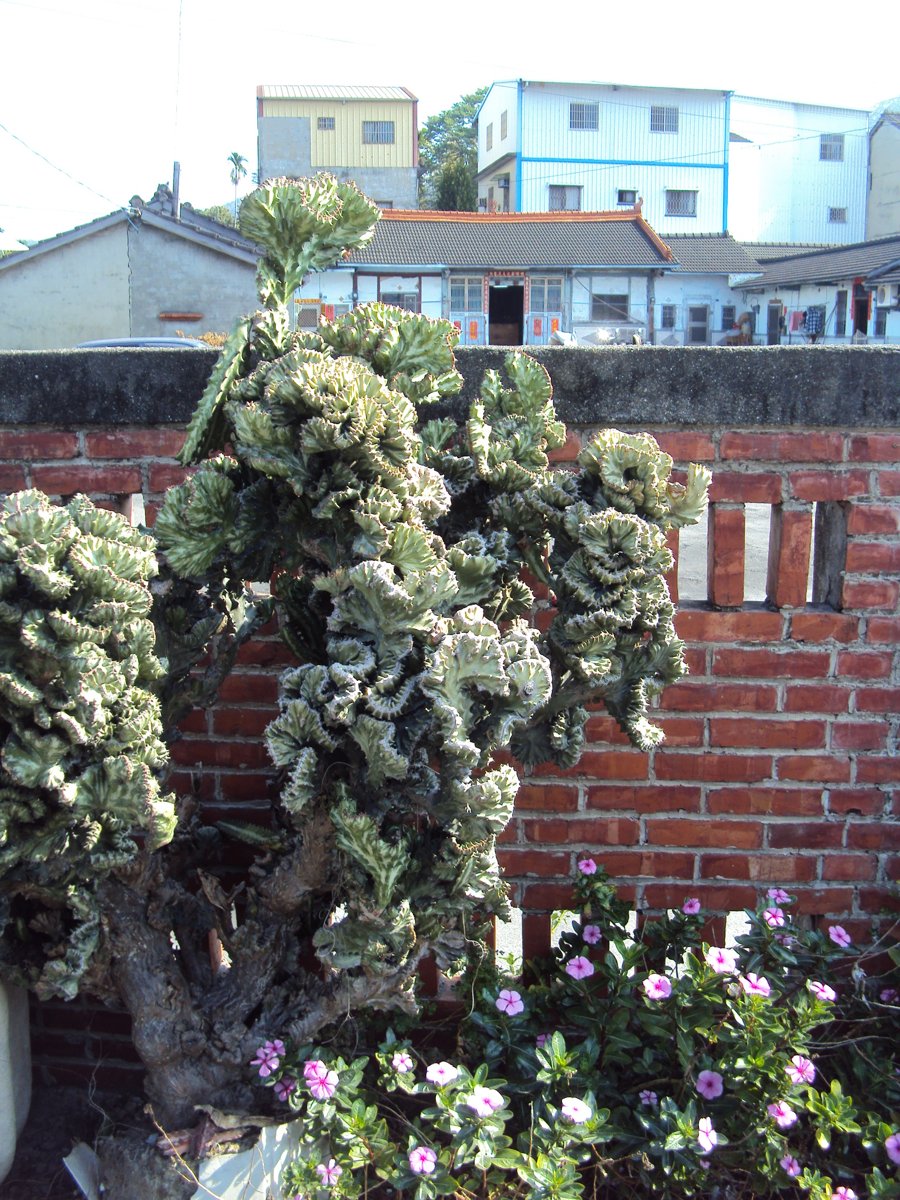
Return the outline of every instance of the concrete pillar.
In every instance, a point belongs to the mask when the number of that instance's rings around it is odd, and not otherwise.
[[[31,1080],[29,1022],[27,993],[23,990],[0,982],[0,1183],[6,1177],[13,1162],[17,1138],[25,1124],[31,1097]]]

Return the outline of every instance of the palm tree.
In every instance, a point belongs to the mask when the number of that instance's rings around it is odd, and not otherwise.
[[[238,219],[237,192],[240,179],[247,176],[246,162],[246,158],[236,151],[234,151],[228,157],[227,161],[231,165],[230,176],[231,181],[234,187],[234,214],[235,224],[237,227]]]

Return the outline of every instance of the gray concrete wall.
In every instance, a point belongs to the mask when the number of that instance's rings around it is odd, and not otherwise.
[[[129,280],[126,227],[123,223],[34,257],[0,272],[0,350],[36,350],[73,347],[81,341],[129,335]]]
[[[187,335],[208,331],[228,333],[239,317],[256,309],[259,303],[255,282],[255,266],[143,224],[128,229],[129,256],[130,260],[131,332],[133,336],[170,336],[180,329]],[[202,319],[194,322],[160,320],[159,312],[198,312]]]
[[[305,177],[312,174],[310,124],[310,118],[261,117],[257,120],[259,181],[284,176],[296,176]]]
[[[900,348],[810,346],[761,348],[691,348],[629,347],[589,349],[536,348],[532,356],[545,365],[551,377],[559,417],[572,425],[622,425],[630,427],[707,427],[896,428],[900,423]],[[217,356],[213,351],[133,350],[26,353],[0,353],[0,413],[5,423],[24,425],[160,425],[184,423],[190,418]],[[465,381],[462,396],[428,410],[428,417],[442,412],[462,416],[488,368],[502,369],[503,350],[473,347],[457,350],[457,361]]]

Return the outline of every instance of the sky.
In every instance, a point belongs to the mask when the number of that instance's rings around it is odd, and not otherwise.
[[[256,171],[256,87],[276,83],[389,84],[405,86],[419,98],[419,124],[467,93],[498,78],[727,89],[743,94],[868,110],[900,92],[895,36],[887,34],[892,0],[874,0],[858,18],[833,0],[768,7],[700,0],[679,6],[656,0],[626,5],[620,0],[457,4],[392,0],[380,7],[375,0],[254,0],[0,0],[0,238],[0,248],[14,238],[40,240],[126,206],[135,193],[148,200],[159,183],[171,183],[173,161],[181,163],[181,197],[200,209],[233,199],[227,158],[235,150],[246,158],[249,172]],[[249,176],[239,195],[253,187]]]

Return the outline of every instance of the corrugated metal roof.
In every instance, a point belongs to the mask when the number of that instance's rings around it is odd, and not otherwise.
[[[748,274],[761,271],[761,266],[746,249],[729,234],[676,234],[666,236],[665,240],[672,250],[682,270],[688,272],[734,274]]]
[[[638,214],[605,213],[551,214],[464,214],[400,212],[395,210],[383,213],[371,241],[345,261],[357,265],[446,266],[453,268],[559,268],[571,266],[658,267],[672,264],[666,246]]]
[[[414,101],[418,99],[409,90],[401,86],[357,85],[280,84],[279,84],[257,86],[257,98],[262,99],[386,101]]]
[[[900,258],[900,234],[875,240],[799,256],[767,264],[763,276],[745,285],[750,289],[769,287],[848,281],[857,277],[862,278]]]

